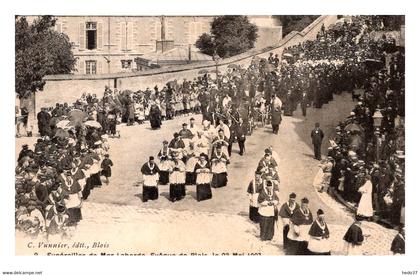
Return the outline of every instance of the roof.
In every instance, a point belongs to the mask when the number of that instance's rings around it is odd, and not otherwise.
[[[175,62],[184,62],[189,60],[189,51],[188,47],[176,47],[170,50],[163,52],[153,52],[147,53],[141,56],[142,60],[143,59],[149,60],[154,63],[159,63],[164,62],[162,63]],[[208,61],[212,61],[212,56],[207,55],[200,52],[191,50],[191,62]]]

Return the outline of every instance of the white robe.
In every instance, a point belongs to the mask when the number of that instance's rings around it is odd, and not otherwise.
[[[359,188],[359,192],[362,194],[357,210],[357,215],[360,215],[366,217],[371,217],[373,216],[372,195],[372,182],[369,180],[367,180],[364,185]]]

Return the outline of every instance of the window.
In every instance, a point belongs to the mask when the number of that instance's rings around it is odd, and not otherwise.
[[[132,60],[121,60],[122,68],[125,69],[131,69],[132,67]]]
[[[97,62],[93,60],[89,60],[87,61],[86,62],[86,74],[96,74],[97,72]]]
[[[92,50],[97,48],[97,23],[95,22],[86,22],[86,45],[87,49]]]

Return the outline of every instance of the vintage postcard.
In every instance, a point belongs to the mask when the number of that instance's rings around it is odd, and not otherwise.
[[[209,255],[405,255],[405,17],[401,15],[210,15],[145,16],[51,15],[19,15],[15,15],[15,153],[15,233],[16,255]]]

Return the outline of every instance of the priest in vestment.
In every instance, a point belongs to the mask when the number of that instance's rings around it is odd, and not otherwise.
[[[290,219],[290,229],[287,236],[289,240],[288,248],[288,255],[304,255],[308,254],[307,249],[309,235],[308,235],[310,227],[313,222],[313,217],[308,205],[310,201],[306,198],[301,199],[301,205],[293,214]]]
[[[325,221],[324,212],[322,209],[318,209],[317,213],[317,217],[314,222],[313,222],[309,231],[308,251],[310,255],[331,255],[331,249],[329,241],[330,233],[326,222]]]
[[[258,206],[259,206],[258,210],[260,222],[260,237],[262,241],[270,240],[273,238],[275,230],[275,223],[278,217],[277,206],[279,202],[279,199],[276,194],[275,186],[272,181],[264,181],[263,186],[258,196]]]
[[[348,229],[343,238],[346,244],[345,250],[347,255],[362,255],[361,247],[364,240],[364,237],[363,232],[361,226],[360,218],[356,216],[356,220],[355,221]]]
[[[296,194],[292,192],[289,196],[289,200],[282,205],[279,212],[279,217],[280,215],[283,225],[283,247],[287,254],[288,250],[289,240],[287,236],[290,229],[290,219],[294,213],[294,211],[298,209],[300,204],[296,203]]]
[[[157,165],[154,161],[154,157],[150,155],[149,160],[149,161],[144,164],[141,168],[141,172],[143,176],[144,181],[143,184],[143,189],[142,198],[143,202],[147,202],[149,200],[154,200],[158,199],[158,189],[159,173],[159,169]]]

